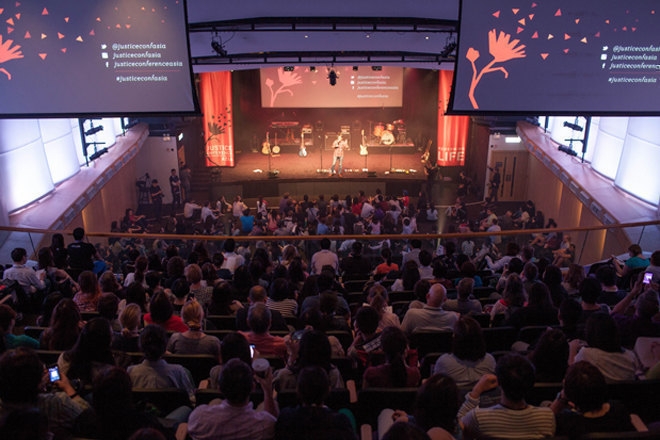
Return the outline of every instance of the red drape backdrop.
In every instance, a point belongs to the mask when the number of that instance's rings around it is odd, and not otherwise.
[[[453,72],[446,70],[439,70],[438,118],[437,161],[437,166],[464,166],[465,160],[465,154],[468,136],[469,116],[446,116],[445,113],[449,100],[453,77]]]
[[[200,103],[203,116],[206,156],[206,166],[234,166],[234,142],[232,118],[232,98],[231,71],[200,73]]]

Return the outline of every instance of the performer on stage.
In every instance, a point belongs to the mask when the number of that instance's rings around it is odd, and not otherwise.
[[[333,155],[333,163],[330,169],[331,171],[330,177],[337,174],[342,177],[343,164],[344,150],[347,146],[347,142],[343,138],[341,134],[338,134],[337,139],[333,143],[334,152]],[[338,164],[337,169],[335,169],[335,164]]]

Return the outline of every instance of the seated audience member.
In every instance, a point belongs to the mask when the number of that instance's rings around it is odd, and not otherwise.
[[[135,388],[159,389],[166,388],[178,388],[186,390],[191,397],[194,394],[195,388],[190,372],[181,365],[173,364],[168,363],[162,358],[166,351],[167,341],[167,335],[164,329],[157,325],[146,325],[140,336],[140,347],[144,355],[145,359],[139,364],[129,366],[127,371]]]
[[[226,399],[218,405],[200,405],[195,408],[188,419],[188,435],[194,440],[212,440],[225,438],[263,440],[270,439],[274,437],[278,411],[274,400],[272,384],[272,374],[269,368],[264,378],[254,374],[249,365],[238,359],[231,359],[224,366],[220,375],[219,382],[220,390]],[[259,384],[264,394],[264,411],[256,411],[249,400],[255,381]]]
[[[78,283],[81,289],[74,295],[73,300],[76,304],[81,312],[97,312],[98,303],[101,296],[100,288],[97,277],[92,271],[83,271],[79,276]]]
[[[473,386],[484,374],[494,374],[496,363],[494,357],[486,351],[485,343],[482,330],[478,322],[469,316],[462,316],[454,326],[454,335],[452,343],[452,353],[442,354],[437,360],[433,369],[434,374],[443,374],[452,378],[459,387],[466,387]]]
[[[378,419],[378,431],[379,435],[386,433],[394,422],[399,423],[403,422],[419,428],[428,434],[432,440],[451,440],[461,437],[456,415],[460,406],[459,389],[452,378],[443,374],[435,374],[423,383],[417,393],[411,416],[400,410],[383,410]]]
[[[577,439],[588,433],[597,432],[606,432],[611,433],[635,430],[631,422],[630,414],[620,402],[608,400],[608,388],[605,378],[598,368],[585,361],[575,363],[569,368],[563,383],[563,389],[551,406],[556,415],[557,428],[556,435],[561,436],[567,436],[571,439]]]
[[[137,304],[133,303],[126,306],[120,315],[119,319],[121,326],[121,331],[114,334],[111,346],[113,350],[117,350],[127,352],[140,352],[139,339],[141,320],[142,316],[140,308]]]
[[[547,329],[541,336],[533,349],[528,356],[530,360],[535,367],[536,382],[561,382],[568,367],[569,347],[566,337],[560,329]]]
[[[201,304],[193,299],[183,306],[182,315],[182,319],[188,328],[185,332],[172,334],[169,339],[167,345],[167,351],[174,354],[208,354],[220,359],[220,341],[217,337],[208,335],[202,331],[204,319],[204,312]]]
[[[378,312],[379,320],[378,329],[381,330],[388,326],[394,326],[399,327],[400,325],[399,317],[392,312],[392,308],[388,303],[388,296],[387,291],[381,284],[374,284],[369,290],[367,296],[367,303]]]
[[[255,349],[264,357],[277,357],[285,359],[287,348],[283,337],[270,335],[271,321],[271,312],[264,303],[256,303],[248,308],[248,314],[247,321],[250,331],[241,333],[246,337],[250,344],[255,345]]]
[[[497,301],[490,310],[491,319],[491,323],[494,323],[497,316],[500,315],[507,319],[516,310],[524,306],[525,300],[525,295],[523,283],[521,277],[517,274],[513,273],[508,276],[502,295],[502,298]]]
[[[458,283],[457,290],[457,299],[447,299],[443,305],[443,309],[447,311],[457,312],[462,315],[473,314],[480,314],[482,310],[481,302],[472,295],[473,294],[474,280],[471,278],[464,278]]]
[[[208,388],[219,390],[219,379],[223,366],[232,359],[237,358],[249,365],[251,364],[253,356],[252,355],[250,345],[244,335],[238,332],[233,332],[226,335],[221,342],[221,364],[213,367],[209,374],[209,384]],[[259,353],[257,352],[254,357]]]
[[[342,278],[344,281],[351,280],[365,280],[369,278],[372,268],[369,259],[362,256],[362,250],[363,246],[361,242],[355,241],[352,245],[352,250],[349,256],[341,259],[340,264],[340,269],[342,273]]]
[[[533,283],[528,293],[528,300],[526,305],[512,312],[503,324],[512,326],[518,329],[527,326],[546,325],[550,326],[559,324],[558,319],[558,311],[552,304],[548,287],[540,281]]]
[[[461,279],[466,278],[472,278],[474,281],[474,287],[483,287],[483,281],[479,275],[477,275],[477,270],[476,265],[469,261],[464,261],[460,266],[459,277],[453,280],[454,285],[457,285]]]
[[[323,404],[331,388],[331,383],[326,370],[319,366],[307,366],[298,373],[296,390],[302,404],[295,408],[283,408],[279,416],[275,428],[275,439],[300,440],[314,439],[327,440],[358,439],[350,421],[344,414],[339,414],[329,409]]]
[[[624,261],[623,262],[614,256],[612,256],[612,261],[616,269],[617,275],[623,279],[631,274],[635,270],[649,266],[650,261],[644,257],[641,247],[637,244],[633,244],[628,247],[629,258]]]
[[[47,273],[43,272],[39,275],[33,268],[26,265],[28,259],[26,250],[22,248],[14,248],[11,253],[11,257],[13,264],[11,267],[5,269],[3,275],[4,279],[13,280],[19,283],[27,295],[31,295],[35,294],[39,291],[44,291],[47,286],[45,281]]]
[[[39,349],[40,345],[39,341],[26,335],[14,335],[14,328],[16,321],[17,313],[12,308],[5,304],[0,304],[0,336],[3,340],[5,349],[10,349],[18,347],[26,347],[35,349]]]
[[[515,259],[520,251],[520,248],[518,244],[512,241],[507,243],[506,248],[505,255],[501,258],[494,262],[489,255],[484,256],[487,263],[487,268],[494,272],[502,272],[514,257]]]
[[[555,431],[555,420],[553,412],[550,408],[529,405],[526,400],[532,390],[535,381],[534,368],[530,362],[523,356],[515,354],[508,354],[499,359],[496,368],[496,375],[487,374],[483,376],[470,392],[465,395],[465,401],[457,414],[464,428],[464,439],[506,438],[511,439],[535,439],[553,436]],[[500,403],[492,407],[484,408],[479,408],[479,397],[485,392],[497,387],[501,388],[501,396]]]
[[[249,307],[250,307],[258,303],[266,304],[267,300],[267,291],[262,285],[256,285],[251,287],[248,294],[248,307],[238,309],[236,313],[236,326],[237,330],[245,332],[249,331],[249,328],[247,320]],[[270,330],[275,331],[287,331],[289,330],[285,320],[279,311],[271,309],[271,325]]]
[[[431,287],[431,283],[427,280],[420,280],[414,284],[413,294],[414,298],[410,303],[408,308],[412,309],[416,308],[419,309],[423,308],[426,304],[426,297]]]
[[[174,440],[173,432],[169,429],[164,427],[160,420],[152,414],[135,408],[134,400],[132,394],[132,383],[128,373],[121,368],[115,367],[109,369],[98,376],[94,381],[93,394],[93,405],[95,416],[93,421],[87,429],[86,436],[97,438],[101,440],[121,440],[132,438],[131,434],[143,428],[150,428],[158,432],[163,437],[151,437],[168,440]]]
[[[610,266],[602,266],[596,270],[596,278],[601,284],[601,295],[598,297],[597,302],[606,304],[611,307],[617,304],[620,300],[624,298],[627,292],[626,290],[621,290],[616,286],[617,278],[615,267]]]
[[[578,295],[579,291],[579,287],[581,283],[585,277],[584,267],[578,264],[573,263],[569,265],[568,270],[564,274],[562,285],[566,291],[569,296],[574,296]]]
[[[601,285],[599,281],[594,278],[589,277],[584,279],[580,286],[579,293],[581,300],[582,312],[580,318],[579,323],[584,324],[592,314],[598,313],[600,312],[610,314],[610,308],[605,304],[600,304],[596,302],[601,293]]]
[[[420,263],[418,269],[420,275],[420,279],[430,279],[428,280],[434,279],[432,263],[432,256],[430,252],[426,250],[422,250],[419,254],[419,259]]]
[[[202,271],[199,265],[195,264],[189,264],[185,269],[185,277],[189,284],[190,288],[189,294],[195,297],[202,306],[206,307],[211,301],[213,286],[208,286],[203,283],[202,275]]]
[[[288,366],[275,372],[273,384],[276,391],[296,389],[296,382],[299,374],[304,368],[313,366],[322,367],[328,376],[331,389],[344,388],[344,381],[339,371],[331,362],[331,346],[327,336],[322,332],[315,330],[307,330],[302,332],[302,336],[298,342],[294,336],[289,344],[291,352],[289,357]]]
[[[362,371],[371,364],[370,358],[372,354],[382,354],[381,343],[381,331],[378,327],[379,321],[379,316],[377,312],[373,307],[367,306],[363,306],[357,310],[354,323],[355,338],[347,351],[347,356],[353,359],[358,368],[358,371]]]
[[[408,348],[408,342],[405,333],[397,327],[386,327],[383,331],[381,337],[381,345],[385,356],[386,362],[381,365],[368,367],[364,372],[362,384],[363,388],[381,387],[414,387],[418,385],[421,378],[420,372],[417,366],[410,366],[406,364],[405,355]]]
[[[310,274],[320,274],[324,266],[328,265],[332,267],[337,274],[339,270],[339,260],[337,254],[330,250],[331,246],[331,242],[329,238],[325,237],[321,239],[320,244],[321,249],[317,252],[313,254],[310,263]]]
[[[161,292],[154,295],[151,299],[149,307],[149,313],[144,314],[144,321],[145,325],[154,324],[158,325],[164,328],[164,330],[174,332],[184,332],[188,330],[188,328],[183,322],[180,316],[174,315],[172,303],[164,292]]]
[[[542,282],[548,287],[553,306],[558,307],[564,300],[568,298],[568,294],[562,285],[563,275],[561,269],[554,265],[548,265],[543,273]]]
[[[524,265],[523,261],[518,257],[513,257],[505,267],[496,285],[496,289],[498,293],[502,294],[505,288],[508,277],[512,274],[515,274],[519,276],[522,272]]]
[[[140,256],[135,259],[134,271],[128,273],[123,283],[124,287],[128,287],[132,282],[138,282],[142,284],[146,289],[148,286],[145,277],[148,267],[149,262],[146,256]]]
[[[647,290],[642,293],[642,283],[637,282],[635,286],[612,310],[612,315],[621,333],[623,347],[629,348],[633,348],[638,337],[660,337],[660,322],[653,320],[659,311],[659,302],[658,293],[653,290]],[[644,276],[640,273],[640,278]]]
[[[388,247],[383,247],[380,254],[381,258],[383,262],[377,265],[373,272],[374,279],[379,280],[387,276],[390,272],[399,270],[399,266],[392,261],[392,250]]]
[[[52,392],[45,392],[44,385],[48,380],[48,372],[37,354],[32,350],[24,347],[20,347],[4,353],[0,358],[0,418],[4,418],[11,412],[21,409],[36,408],[47,420],[47,429],[52,438],[59,439],[70,438],[78,432],[74,429],[83,418],[90,407],[86,400],[79,395],[65,376],[61,376],[60,380],[53,382],[54,388]],[[8,439],[17,437],[2,437]],[[29,422],[34,423],[35,419]],[[33,437],[23,437],[27,439]]]
[[[75,388],[83,395],[90,391],[93,381],[99,374],[116,365],[111,349],[112,332],[108,320],[98,317],[86,322],[75,345],[69,350],[62,353],[59,357],[57,363],[61,376],[66,375],[70,381],[78,380],[81,384]]]
[[[607,314],[599,312],[590,316],[586,324],[585,333],[586,347],[582,341],[575,340],[570,343],[571,351],[569,360],[570,364],[584,360],[589,362],[598,368],[608,381],[635,380],[641,372],[641,365],[635,353],[621,346],[621,338],[619,330],[613,318]]]
[[[561,331],[563,332],[569,342],[575,339],[584,339],[583,330],[584,330],[583,326],[578,324],[582,312],[582,308],[579,302],[571,297],[560,304],[558,317]]]
[[[446,289],[441,284],[433,284],[426,296],[426,305],[420,309],[409,309],[405,315],[401,327],[404,332],[408,335],[418,331],[437,331],[452,330],[454,325],[460,316],[458,313],[443,310],[442,307],[446,299]]]
[[[190,288],[189,284],[185,278],[179,278],[174,281],[171,286],[170,290],[172,294],[171,299],[173,309],[175,314],[180,315],[183,307],[189,298]]]
[[[57,267],[55,263],[52,249],[49,247],[42,247],[38,253],[38,264],[37,277],[41,280],[41,273],[45,272],[48,286],[47,291],[52,292],[59,291],[66,294],[66,296],[73,296],[73,292],[79,289],[77,282],[64,270]]]
[[[97,309],[99,316],[104,318],[108,320],[110,324],[113,331],[120,331],[121,329],[117,314],[118,310],[119,298],[113,293],[105,293],[100,295],[99,301],[97,305]]]
[[[298,313],[298,304],[295,298],[295,292],[292,286],[286,278],[276,278],[271,283],[269,291],[269,296],[267,299],[266,304],[269,309],[279,311],[283,317],[297,317]]]
[[[72,348],[76,342],[80,333],[83,323],[77,306],[73,300],[66,298],[60,301],[54,308],[49,326],[41,333],[41,348],[48,350],[68,350]]]
[[[215,252],[212,257],[212,263],[216,271],[218,278],[226,280],[232,280],[232,273],[227,269],[222,267],[225,259],[223,254],[220,252]]]
[[[243,303],[233,298],[233,290],[229,282],[221,281],[214,286],[210,304],[208,306],[207,310],[209,315],[236,315],[239,310],[243,309]]]
[[[421,279],[419,271],[419,264],[412,260],[405,263],[401,271],[400,277],[395,280],[390,289],[392,292],[399,291],[409,291],[414,289],[415,283]]]

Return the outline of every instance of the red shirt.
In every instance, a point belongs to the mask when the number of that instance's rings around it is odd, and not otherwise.
[[[166,331],[175,332],[184,332],[189,330],[188,326],[185,325],[180,317],[176,315],[172,315],[166,322],[162,324],[158,324],[162,326]],[[144,315],[144,321],[146,325],[152,324],[156,324],[151,318],[150,312]]]

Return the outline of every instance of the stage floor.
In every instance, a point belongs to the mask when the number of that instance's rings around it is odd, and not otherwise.
[[[306,148],[306,157],[301,157],[298,153],[286,152],[271,156],[256,152],[245,151],[236,153],[234,167],[222,168],[222,182],[236,182],[250,180],[266,180],[275,175],[280,179],[308,179],[329,178],[330,169],[333,159],[333,152],[310,148]],[[393,151],[389,154],[383,154],[383,147],[379,147],[379,154],[370,154],[363,156],[359,154],[359,148],[345,151],[343,163],[343,177],[347,179],[371,178],[404,179],[425,180],[424,165],[421,161],[422,154],[409,147],[409,153],[404,154]]]

